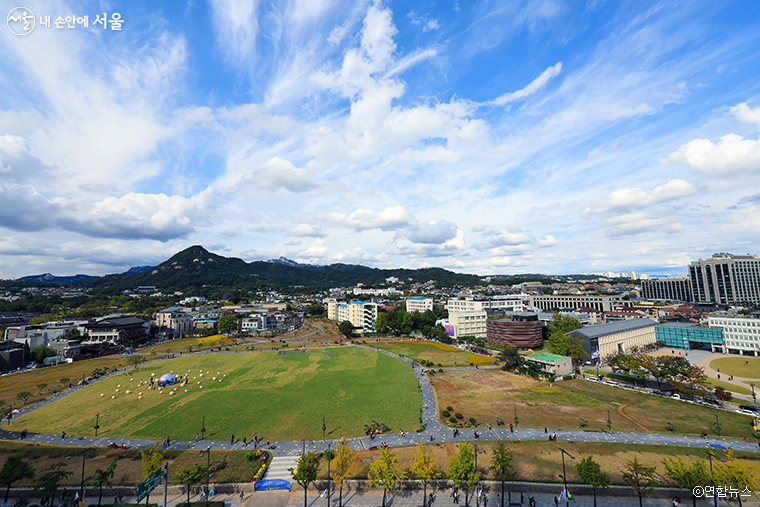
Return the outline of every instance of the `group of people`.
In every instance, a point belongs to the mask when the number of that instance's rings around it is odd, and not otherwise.
[[[557,432],[553,432],[549,437],[548,440],[551,441],[555,441],[557,440],[556,433]]]

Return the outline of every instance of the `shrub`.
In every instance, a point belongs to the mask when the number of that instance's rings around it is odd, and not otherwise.
[[[450,417],[450,412],[446,411],[448,410],[443,410],[441,413],[442,417],[446,418]]]
[[[497,416],[496,419],[497,425],[503,425],[504,423],[503,419],[499,416]]]
[[[573,376],[571,375],[565,375],[563,378],[563,380],[572,380],[573,378]]]
[[[457,418],[456,419],[462,420],[463,419],[463,415],[461,413],[457,412],[453,415]]]
[[[454,425],[457,421],[457,419],[453,416],[449,418],[449,422],[454,423]]]
[[[453,407],[449,406],[447,406],[446,409],[447,411],[452,412],[454,411]]]
[[[470,417],[472,418],[469,418],[469,422],[474,425],[475,423],[476,425],[476,419],[474,417]]]
[[[443,372],[442,368],[439,368],[438,372],[440,373],[444,373]]]
[[[442,363],[438,363],[437,365],[439,368],[442,367]]]

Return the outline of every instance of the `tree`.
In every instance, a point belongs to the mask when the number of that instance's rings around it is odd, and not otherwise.
[[[140,451],[142,460],[142,471],[143,477],[147,479],[149,476],[162,466],[164,459],[164,453],[161,448],[160,441],[156,441],[152,447]]]
[[[71,379],[67,377],[63,377],[59,379],[59,383],[63,386],[65,387],[65,385],[70,383],[71,381]]]
[[[505,482],[514,480],[515,476],[513,459],[513,453],[509,448],[507,442],[500,440],[496,440],[492,446],[492,453],[491,462],[489,468],[494,474],[494,478],[501,483],[501,507],[504,505],[504,496]]]
[[[718,400],[729,401],[731,400],[733,396],[731,392],[727,391],[723,388],[717,385],[714,389],[715,396]]]
[[[608,366],[615,372],[622,372],[628,375],[633,370],[637,370],[639,366],[635,356],[622,353],[619,353],[609,358],[607,361]]]
[[[678,456],[673,458],[664,458],[662,462],[664,466],[666,476],[674,482],[679,489],[683,489],[692,493],[693,502],[693,506],[696,507],[696,497],[693,492],[696,486],[703,486],[710,483],[710,473],[707,464],[702,460],[695,461],[690,465],[685,462],[682,457]]]
[[[583,341],[579,338],[575,336],[569,336],[568,339],[568,349],[566,355],[570,356],[575,362],[588,355],[586,351],[583,348]]]
[[[434,459],[425,452],[422,442],[420,441],[417,445],[416,453],[414,459],[410,472],[419,478],[423,483],[423,507],[427,506],[427,497],[426,488],[429,481],[435,479],[441,475],[434,467]]]
[[[656,482],[655,478],[656,466],[647,466],[639,462],[635,455],[634,458],[626,461],[626,466],[622,475],[624,481],[638,494],[640,507],[643,507],[642,495],[651,493],[654,489]]]
[[[312,451],[307,452],[309,453],[300,456],[295,470],[292,468],[288,469],[293,476],[293,478],[300,486],[304,488],[304,507],[307,507],[307,489],[311,482],[316,481],[319,469],[319,456]]]
[[[100,469],[96,469],[93,475],[94,479],[93,485],[98,488],[99,492],[98,507],[101,507],[102,493],[102,488],[112,488],[112,482],[117,464],[116,458],[105,470]]]
[[[206,466],[200,463],[196,463],[190,467],[187,467],[179,470],[175,475],[175,479],[182,483],[187,485],[187,505],[190,506],[190,487],[194,484],[200,483],[206,475],[207,471]]]
[[[729,449],[726,453],[726,458],[725,462],[718,463],[715,469],[713,481],[718,484],[723,485],[732,489],[741,491],[748,490],[753,495],[757,497],[756,490],[758,482],[758,466],[750,463],[744,460],[737,459],[733,451]],[[739,495],[739,507],[742,507],[741,495]]]
[[[9,494],[12,484],[18,481],[26,479],[32,479],[35,474],[33,467],[22,459],[21,456],[15,455],[10,455],[7,459],[0,473],[0,486],[7,486],[4,503],[7,503]]]
[[[56,463],[43,470],[44,474],[35,482],[35,491],[40,491],[42,495],[50,498],[51,502],[51,507],[54,505],[56,491],[61,482],[73,474],[71,471],[64,470],[66,464],[60,463]]]
[[[17,393],[17,398],[23,401],[24,405],[25,404],[27,400],[31,395],[31,393],[26,391],[22,391]]]
[[[518,368],[524,363],[523,357],[519,353],[517,347],[510,346],[506,346],[505,349],[500,352],[499,356],[499,360],[503,362],[507,369],[512,369]]]
[[[576,469],[583,483],[591,485],[594,499],[594,507],[597,507],[597,500],[596,491],[598,487],[607,488],[610,484],[610,479],[608,475],[601,471],[601,467],[598,463],[594,461],[592,456],[587,456],[580,461],[576,466]]]
[[[322,315],[325,313],[325,309],[323,305],[319,303],[315,303],[308,306],[307,309],[308,314],[314,316]]]
[[[382,486],[384,490],[383,495],[382,507],[386,507],[386,501],[387,491],[394,488],[397,483],[401,484],[406,477],[402,470],[398,464],[398,458],[387,446],[381,450],[380,456],[370,465],[368,477],[370,485]]]
[[[338,328],[339,332],[344,335],[348,338],[350,337],[353,332],[353,328],[354,328],[353,324],[349,321],[343,321],[339,323]]]
[[[465,507],[468,507],[468,493],[469,489],[475,486],[480,477],[475,467],[473,446],[468,442],[464,442],[459,445],[458,453],[449,459],[448,470],[449,478],[459,487],[465,489]]]
[[[134,354],[132,354],[128,355],[127,359],[127,363],[136,369],[138,365],[139,365],[145,361],[145,357],[141,355],[132,353]]]
[[[45,383],[39,383],[35,385],[38,391],[38,394],[41,395],[43,390],[47,387],[47,384]]]
[[[351,451],[347,440],[344,436],[337,444],[334,453],[334,457],[332,463],[332,467],[331,476],[334,482],[339,488],[339,507],[342,507],[342,487],[347,477],[353,472],[353,468],[355,464],[356,458],[351,455]]]
[[[219,321],[217,326],[217,330],[221,333],[236,333],[238,330],[238,321],[236,315],[226,315],[221,317]]]
[[[658,389],[661,389],[661,383],[664,378],[664,374],[660,367],[659,361],[654,357],[645,355],[637,356],[638,367],[644,371],[649,376],[653,377],[656,381],[658,385]]]
[[[378,333],[385,334],[388,330],[386,323],[386,312],[379,312],[376,321],[375,325],[375,329]]]
[[[40,345],[35,347],[31,351],[31,358],[38,362],[42,363],[46,357],[51,357],[58,355],[54,350],[46,345]]]

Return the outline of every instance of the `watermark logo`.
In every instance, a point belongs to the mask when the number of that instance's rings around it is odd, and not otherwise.
[[[27,35],[33,31],[36,23],[34,13],[29,9],[25,7],[16,7],[9,12],[7,19],[7,26],[12,33],[19,36]]]

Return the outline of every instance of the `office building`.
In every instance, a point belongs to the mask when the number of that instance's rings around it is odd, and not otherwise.
[[[487,334],[487,326],[486,328],[487,315],[485,311],[459,311],[455,312],[449,311],[448,325],[444,327],[449,334],[456,338],[463,336],[473,336],[477,338],[486,338]]]
[[[693,261],[689,267],[689,276],[691,281],[692,297],[694,302],[706,304],[714,303],[724,305],[740,305],[744,303],[755,305],[760,304],[760,258],[756,255],[735,255],[727,253],[715,253],[711,259]]]
[[[723,352],[743,355],[760,356],[760,319],[747,316],[742,316],[723,314],[719,314],[708,315],[708,324],[709,328],[717,330],[722,330],[724,347]]]
[[[485,310],[494,310],[506,312],[515,312],[524,311],[524,306],[523,297],[515,295],[507,295],[503,296],[498,296],[491,298],[475,298],[471,297],[463,298],[454,298],[447,300],[446,307],[447,311],[462,312],[477,312]]]
[[[716,328],[706,328],[694,323],[667,323],[656,325],[655,330],[657,342],[660,346],[677,349],[688,350],[701,347],[709,344],[712,352],[723,352],[723,330]]]
[[[591,326],[572,331],[569,335],[582,339],[583,347],[587,354],[586,359],[590,359],[594,363],[604,362],[611,357],[620,353],[629,354],[644,350],[656,344],[655,326],[659,323],[653,319],[641,318]]]
[[[512,319],[487,319],[486,324],[487,335],[486,339],[490,343],[498,345],[508,345],[520,348],[540,348],[543,344],[543,325],[536,314],[530,314],[528,315],[513,315]]]
[[[687,302],[691,302],[693,297],[691,283],[689,276],[669,276],[671,277],[654,278],[647,280],[643,280],[641,284],[642,290],[642,297],[646,299],[665,300]]]
[[[531,295],[530,300],[530,306],[546,311],[558,309],[577,309],[585,307],[604,312],[614,311],[616,308],[633,305],[630,301],[624,299],[624,296],[616,295]]]

